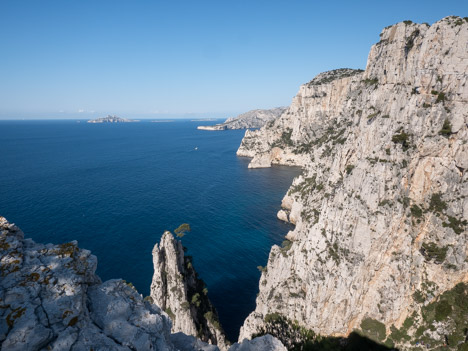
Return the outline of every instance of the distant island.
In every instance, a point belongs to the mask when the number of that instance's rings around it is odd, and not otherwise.
[[[95,119],[86,121],[88,122],[86,123],[126,123],[139,122],[139,120],[135,120],[123,118],[116,116],[107,115],[106,117],[102,117]]]
[[[287,107],[278,107],[271,109],[263,109],[252,110],[245,113],[241,114],[236,117],[229,118],[223,123],[218,124],[210,126],[198,126],[197,129],[204,130],[218,130],[237,129],[260,128],[270,121],[274,120],[282,115],[286,111]]]

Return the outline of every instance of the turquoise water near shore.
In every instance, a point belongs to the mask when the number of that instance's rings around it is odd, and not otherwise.
[[[181,120],[169,123],[154,123],[90,124],[74,121],[0,121],[0,147],[2,170],[0,174],[0,214],[16,224],[24,231],[26,236],[43,243],[60,243],[78,239],[79,247],[91,250],[98,258],[98,273],[103,280],[121,278],[133,283],[141,294],[148,295],[153,271],[151,251],[165,230],[174,230],[180,223],[190,223],[192,231],[181,239],[194,259],[194,266],[208,286],[209,296],[217,309],[229,339],[236,341],[240,326],[247,315],[254,309],[260,274],[256,266],[266,264],[270,246],[280,243],[291,226],[276,219],[282,198],[299,169],[287,167],[251,170],[247,168],[249,159],[236,157],[235,153],[245,132],[241,130],[223,131],[201,131],[196,129],[196,125],[216,123]]]

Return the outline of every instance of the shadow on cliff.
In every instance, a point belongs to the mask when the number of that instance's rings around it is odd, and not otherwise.
[[[385,346],[374,341],[355,332],[352,332],[347,338],[337,337],[326,337],[318,338],[312,341],[306,342],[301,345],[297,345],[289,350],[302,351],[385,351],[387,350],[398,351],[398,349]]]
[[[289,351],[383,351],[388,350],[397,351],[397,349],[386,346],[380,343],[376,342],[357,332],[353,332],[347,337],[340,337],[322,336],[317,334],[312,330],[299,325],[297,321],[293,321],[277,313],[274,313],[265,315],[264,325],[257,334],[252,335],[252,338],[268,334],[278,338]]]

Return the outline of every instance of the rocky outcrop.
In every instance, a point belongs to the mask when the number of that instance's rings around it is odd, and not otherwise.
[[[241,331],[240,340],[253,334],[263,327],[265,315],[276,313],[324,335],[347,335],[356,328],[376,340],[402,346],[424,340],[435,348],[447,342],[457,345],[466,339],[456,325],[463,325],[468,318],[468,311],[457,309],[461,301],[465,301],[468,278],[467,234],[468,208],[468,54],[465,46],[468,41],[468,19],[448,17],[431,25],[402,22],[384,29],[377,44],[372,46],[365,71],[344,69],[327,72],[301,86],[289,109],[278,119],[257,131],[247,131],[237,155],[252,157],[250,167],[266,167],[275,164],[303,166],[304,173],[295,179],[284,200],[285,208],[278,217],[296,223],[282,247],[274,246],[260,280],[256,309],[246,320]]]
[[[103,117],[91,120],[88,120],[87,123],[125,123],[140,122],[137,120],[135,120],[123,118],[115,116],[108,115],[105,117]]]
[[[153,258],[154,272],[150,295],[154,302],[168,313],[173,320],[172,333],[180,332],[197,337],[203,341],[216,345],[222,350],[227,350],[229,346],[218,319],[217,313],[207,296],[208,291],[203,281],[198,276],[193,267],[191,256],[184,256],[184,248],[179,240],[175,239],[171,232],[166,231],[162,236],[160,244],[155,245],[153,251]]]
[[[180,351],[219,351],[219,348],[215,345],[210,344],[203,342],[192,335],[188,335],[181,332],[176,332],[178,333],[171,334],[171,340],[174,346]]]
[[[15,226],[7,222],[5,218],[0,217],[0,251],[1,255],[0,268],[1,272],[0,285],[0,342],[2,350],[123,350],[175,350],[170,340],[171,320],[160,308],[146,301],[130,286],[121,280],[111,280],[104,283],[95,274],[97,259],[87,250],[79,249],[76,242],[57,245],[49,245],[36,244],[30,239],[25,240],[22,232]]]
[[[267,351],[287,351],[286,347],[276,338],[270,335],[263,335],[265,336],[258,337],[252,340],[244,339],[242,342],[233,344],[229,351]]]
[[[284,107],[277,107],[277,108],[262,110],[261,109],[253,110],[247,112],[239,115],[236,117],[228,118],[224,123],[218,124],[211,126],[198,126],[197,129],[206,130],[218,130],[237,129],[260,128],[266,124],[278,118],[287,109]]]
[[[0,350],[16,351],[58,350],[63,351],[100,350],[131,351],[163,350],[172,351],[219,351],[218,347],[186,334],[178,333],[171,334],[172,319],[177,320],[179,316],[164,312],[148,298],[143,299],[131,284],[121,280],[110,280],[103,283],[95,273],[98,260],[87,250],[79,249],[76,242],[72,242],[59,245],[42,245],[24,237],[23,231],[0,216]],[[249,342],[248,349],[253,351],[282,350],[280,341],[268,335]],[[216,324],[215,318],[207,314],[208,326]],[[222,334],[216,334],[217,340],[224,340]]]

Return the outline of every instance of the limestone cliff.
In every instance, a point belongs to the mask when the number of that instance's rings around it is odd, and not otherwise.
[[[181,242],[175,239],[171,233],[167,231],[162,236],[160,244],[155,245],[153,251],[153,258],[154,272],[150,295],[154,302],[168,313],[173,321],[172,332],[180,332],[197,337],[202,340],[218,346],[222,350],[227,350],[229,346],[218,319],[217,313],[207,296],[207,289],[204,283],[198,276],[193,266],[191,256],[184,256],[184,249]]]
[[[267,123],[272,121],[278,118],[286,109],[285,107],[279,107],[271,109],[263,109],[252,110],[239,115],[235,117],[228,118],[225,122],[211,126],[198,126],[197,129],[208,130],[215,130],[238,129],[259,128],[263,126]]]
[[[431,25],[403,22],[383,29],[379,42],[372,46],[365,71],[342,69],[323,73],[301,87],[288,110],[279,118],[257,131],[247,131],[237,155],[253,157],[249,167],[268,167],[272,164],[301,165],[305,171],[293,183],[283,201],[284,210],[278,216],[296,224],[282,247],[274,246],[260,281],[256,310],[245,320],[239,339],[250,336],[265,325],[264,318],[274,312],[324,335],[347,335],[355,329],[379,341],[399,345],[402,349],[423,339],[433,347],[448,343],[454,348],[465,341],[464,330],[468,319],[467,300],[468,265],[467,255],[468,185],[468,18],[447,17]]]

